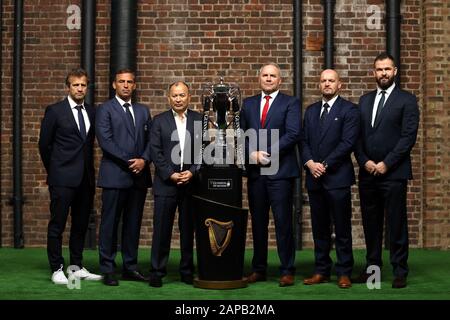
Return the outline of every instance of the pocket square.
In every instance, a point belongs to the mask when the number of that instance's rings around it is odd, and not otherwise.
[[[336,117],[335,119],[334,117],[334,121],[338,121],[340,119]]]

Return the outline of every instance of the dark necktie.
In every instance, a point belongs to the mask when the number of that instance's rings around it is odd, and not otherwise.
[[[381,93],[381,98],[378,104],[377,110],[374,121],[374,126],[380,114],[383,108],[385,100],[385,95],[386,91],[384,90],[382,90]]]
[[[128,103],[124,103],[123,106],[124,107],[126,111],[127,117],[130,127],[133,131],[134,132],[135,127],[132,115],[129,108],[130,108],[130,104]]]
[[[266,100],[265,105],[264,105],[262,114],[261,119],[261,127],[264,128],[265,124],[265,122],[267,115],[269,107],[269,101],[271,98],[272,97],[268,95],[264,97]]]
[[[76,108],[78,112],[78,118],[80,134],[83,140],[87,139],[86,138],[86,127],[84,119],[82,112],[82,105],[77,105]]]
[[[326,102],[323,106],[323,111],[320,117],[320,121],[321,125],[325,122],[325,120],[328,115],[329,107],[330,107]]]

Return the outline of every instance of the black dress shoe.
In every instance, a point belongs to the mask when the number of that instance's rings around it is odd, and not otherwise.
[[[187,275],[181,275],[181,282],[183,282],[187,284],[192,285],[193,283],[193,275],[189,274]]]
[[[104,284],[108,286],[117,286],[119,285],[119,281],[116,279],[114,274],[112,273],[106,273],[108,274],[104,274],[103,281]]]
[[[136,281],[148,281],[148,278],[147,278],[138,271],[134,270],[136,271],[124,271],[122,274],[122,278],[123,280]]]
[[[392,283],[392,288],[405,288],[407,285],[406,277],[395,277]]]
[[[162,278],[155,275],[151,275],[150,278],[149,282],[149,286],[154,287],[162,287]]]

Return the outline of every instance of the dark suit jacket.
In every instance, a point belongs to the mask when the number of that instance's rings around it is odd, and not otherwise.
[[[318,179],[314,178],[306,166],[306,187],[311,190],[318,189],[322,186],[326,189],[333,189],[351,186],[355,181],[354,169],[351,158],[351,153],[358,138],[360,121],[359,110],[355,104],[340,97],[338,97],[331,109],[323,125],[322,131],[319,129],[320,125],[320,115],[322,102],[318,102],[311,105],[307,108],[304,117],[304,122],[302,140],[302,165],[311,160],[318,162],[326,162],[328,166],[325,175]]]
[[[126,114],[117,99],[115,97],[101,105],[97,108],[96,117],[96,134],[99,145],[103,152],[99,171],[98,186],[105,188],[128,188],[133,186],[142,187],[151,187],[151,177],[149,167],[151,161],[150,150],[150,138],[151,118],[149,110],[146,106],[136,103],[132,103],[132,106],[135,119],[135,129],[131,128],[126,118]],[[133,174],[128,168],[128,160],[134,158],[144,158],[147,162],[147,167],[138,175]]]
[[[360,179],[374,178],[364,168],[365,163],[369,160],[377,162],[383,161],[388,168],[388,172],[382,177],[389,180],[408,179],[412,179],[412,169],[410,156],[410,152],[415,143],[417,135],[419,120],[419,110],[416,97],[412,94],[402,90],[395,86],[393,91],[389,96],[373,128],[371,125],[372,112],[376,94],[376,90],[364,95],[360,99],[359,104],[361,115],[361,130],[360,137],[356,146],[355,155],[360,167]]]
[[[94,141],[95,111],[92,107],[85,105],[86,110],[90,121],[90,129],[84,142],[81,136],[68,100],[67,98],[46,108],[45,115],[42,121],[39,140],[39,150],[41,158],[47,172],[47,183],[51,186],[78,187],[81,182],[86,168],[91,185],[94,185],[93,144]]]
[[[298,177],[300,174],[296,156],[295,147],[300,141],[301,131],[301,120],[300,103],[297,98],[279,92],[272,104],[267,115],[265,122],[265,127],[268,131],[268,135],[269,139],[266,150],[260,145],[259,136],[257,144],[253,144],[247,138],[245,149],[247,164],[249,155],[252,151],[267,151],[274,158],[279,157],[279,169],[277,173],[267,177],[270,179],[284,179]],[[241,117],[240,121],[241,129],[245,130],[249,129],[253,129],[257,130],[261,129],[260,118],[260,113],[261,93],[254,96],[244,99],[242,109],[240,113]],[[249,178],[257,178],[260,174],[260,168],[256,165],[247,165],[247,173]],[[279,141],[271,141],[270,136],[272,130],[279,130]],[[278,147],[278,153],[275,151]]]
[[[153,189],[154,195],[174,196],[177,192],[177,185],[170,180],[170,176],[176,172],[180,172],[179,144],[178,135],[174,137],[177,140],[171,141],[172,133],[178,129],[171,109],[156,116],[153,121],[151,131],[151,155],[155,168],[155,175]],[[199,163],[197,158],[200,154],[202,133],[201,128],[202,115],[194,111],[188,109],[187,112],[186,134],[183,157],[183,170],[189,170],[195,175]],[[194,121],[198,121],[199,132],[194,132]],[[172,153],[178,156],[178,161],[172,161]],[[194,140],[197,141],[197,150],[194,150]],[[192,185],[189,182],[188,186]]]

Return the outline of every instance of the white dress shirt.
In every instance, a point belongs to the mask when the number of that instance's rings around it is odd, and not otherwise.
[[[69,96],[68,95],[68,99],[73,115],[78,128],[80,131],[80,126],[78,118],[78,111],[75,106],[79,105]],[[85,124],[86,130],[86,136],[89,131],[90,127],[90,123],[89,118],[84,106],[84,102],[82,103],[82,107],[81,109]]]
[[[323,107],[326,102],[329,106],[328,111],[328,113],[330,113],[333,105],[339,96],[340,95],[336,95],[336,96],[329,100],[330,101],[324,101],[326,100],[322,99],[322,105],[321,109],[320,116],[321,117],[324,110],[324,107]]]
[[[131,102],[131,100],[129,101],[125,101],[121,99],[121,98],[116,95],[116,98],[122,107],[123,111],[126,112],[126,108],[123,106],[125,103],[129,103],[130,105],[129,109],[133,119],[134,124],[136,124],[135,119],[135,118]]]
[[[186,134],[187,114],[187,110],[180,115],[172,109],[172,113],[174,117],[177,129],[178,137],[179,137],[180,153],[180,171],[183,171],[184,150],[185,138]]]
[[[371,124],[373,128],[374,124],[374,123],[377,112],[378,105],[382,95],[381,94],[382,89],[378,87],[377,88],[377,92],[374,103],[372,115],[372,119]],[[383,106],[384,106],[390,95],[395,87],[395,81],[388,89],[384,90],[385,92],[385,98]]]
[[[261,121],[264,106],[266,102],[265,96],[266,97],[267,95],[263,92],[261,93],[262,99],[261,97],[260,112],[260,119]],[[279,92],[279,90],[276,91],[270,94],[271,99],[269,99],[269,107],[267,111],[267,112],[269,111],[272,104]]]

